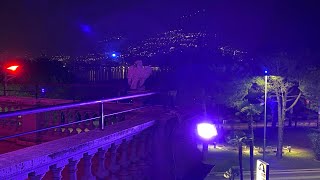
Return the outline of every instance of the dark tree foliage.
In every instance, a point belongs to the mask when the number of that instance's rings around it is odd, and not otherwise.
[[[63,66],[63,63],[58,61],[53,61],[49,59],[45,58],[39,58],[33,61],[29,61],[25,63],[25,73],[26,77],[30,83],[39,84],[39,83],[43,84],[50,83],[66,83],[72,81],[72,76],[69,72],[67,68]]]

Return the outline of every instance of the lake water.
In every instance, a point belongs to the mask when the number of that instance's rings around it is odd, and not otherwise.
[[[83,81],[92,82],[100,82],[114,80],[123,80],[127,78],[128,68],[129,67],[123,66],[120,66],[116,67],[98,67],[82,68],[78,69],[76,73],[75,74],[77,78]],[[158,76],[163,72],[168,72],[168,69],[156,67],[152,67],[153,72],[152,73],[151,78],[157,77]]]

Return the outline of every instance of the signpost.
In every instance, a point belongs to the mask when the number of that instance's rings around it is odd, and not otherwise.
[[[269,164],[264,161],[263,161],[259,159],[257,160],[256,173],[256,180],[269,180]]]

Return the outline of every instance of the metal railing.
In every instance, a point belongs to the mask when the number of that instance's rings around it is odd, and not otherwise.
[[[100,120],[100,129],[103,130],[105,126],[104,123],[104,118],[106,117],[124,113],[133,111],[149,107],[151,106],[143,106],[113,113],[108,114],[104,114],[104,103],[105,103],[124,100],[128,99],[132,99],[142,97],[150,96],[156,94],[155,92],[149,92],[151,93],[147,93],[132,95],[128,96],[118,97],[107,99],[93,101],[83,102],[74,103],[59,105],[49,106],[45,107],[28,109],[11,112],[0,113],[0,122],[2,118],[6,118],[31,114],[42,113],[52,111],[61,110],[78,107],[91,105],[100,104],[100,116],[86,119],[78,121],[62,124],[45,128],[39,129],[34,130],[7,136],[0,137],[0,141],[25,135],[33,133],[36,133],[56,128],[60,128],[61,127],[80,123],[97,119],[99,118]]]

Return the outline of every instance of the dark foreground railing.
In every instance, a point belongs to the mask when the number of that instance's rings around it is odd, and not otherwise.
[[[33,114],[44,113],[52,111],[64,110],[72,108],[79,108],[92,105],[98,105],[99,107],[99,116],[94,117],[67,123],[60,124],[53,126],[33,130],[15,134],[6,136],[0,137],[0,141],[12,138],[14,138],[34,133],[37,133],[63,127],[72,125],[82,123],[99,119],[99,125],[101,129],[104,129],[105,125],[105,118],[107,117],[134,111],[145,108],[149,107],[151,106],[143,106],[131,108],[127,110],[124,110],[112,113],[106,114],[104,112],[105,107],[104,107],[106,103],[114,102],[124,100],[133,99],[150,96],[156,94],[155,92],[151,92],[149,93],[137,94],[128,96],[118,97],[100,100],[84,102],[80,102],[60,105],[51,106],[45,107],[22,110],[11,112],[0,113],[0,121],[1,121],[5,118],[21,117],[21,116]]]
[[[128,99],[134,99],[153,95],[156,93],[146,93],[134,95],[114,98],[96,101],[83,102],[31,109],[4,113],[0,113],[0,121],[4,119],[20,116],[29,116],[33,117],[34,114],[45,113],[73,108],[87,107],[89,105],[98,105],[100,113],[99,116],[92,118],[86,118],[82,120],[38,129],[3,137],[2,136],[1,140],[23,136],[27,134],[37,133],[64,126],[68,126],[98,119],[100,129],[93,129],[86,133],[82,133],[77,135],[63,138],[18,150],[0,155],[0,179],[29,179],[33,180],[40,179],[77,179],[80,177],[84,179],[150,179],[150,169],[150,160],[151,148],[154,141],[152,134],[156,132],[151,128],[156,122],[170,117],[164,113],[161,107],[152,109],[152,111],[145,111],[142,113],[136,113],[128,120],[119,122],[110,126],[105,126],[105,118],[111,116],[141,109],[151,106],[132,107],[132,108],[111,113],[105,113],[105,105],[118,105],[116,104],[110,104],[110,102]]]

